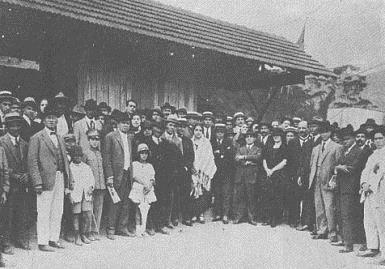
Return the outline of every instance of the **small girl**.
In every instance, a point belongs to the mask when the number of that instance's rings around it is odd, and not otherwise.
[[[73,217],[73,223],[75,234],[75,244],[81,247],[82,243],[89,244],[92,242],[89,239],[90,233],[90,229],[92,218],[92,212],[93,208],[92,203],[92,198],[95,182],[94,176],[92,170],[86,163],[82,162],[83,154],[81,146],[75,145],[71,151],[71,157],[72,161],[70,165],[70,169],[73,176],[74,188],[71,192],[70,195],[72,205]],[[82,228],[80,234],[80,226],[82,224]]]
[[[153,166],[149,163],[147,161],[149,154],[149,147],[143,143],[138,145],[137,152],[139,156],[139,161],[134,161],[132,165],[133,175],[133,180],[134,180],[131,191],[128,197],[137,205],[136,218],[136,232],[137,236],[144,236],[146,229],[147,217],[151,204],[157,200],[154,192],[155,176],[155,172]]]

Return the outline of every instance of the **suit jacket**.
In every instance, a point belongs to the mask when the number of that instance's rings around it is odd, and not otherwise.
[[[346,154],[347,149],[345,149],[340,160],[339,164],[347,165],[348,169],[348,172],[338,171],[337,178],[337,182],[339,190],[341,194],[353,194],[358,195],[360,187],[360,179],[361,173],[364,168],[362,164],[364,156],[363,151],[360,147],[355,146]]]
[[[310,172],[310,161],[313,148],[313,140],[309,139],[301,145],[299,138],[295,138],[289,142],[288,147],[288,151],[289,157],[287,166],[289,175],[297,179],[301,177],[302,182],[307,188],[308,180]]]
[[[120,134],[118,130],[108,134],[105,138],[103,157],[103,161],[104,171],[105,177],[108,178],[113,177],[113,183],[115,188],[119,188],[121,184],[123,176],[124,170],[124,155],[123,142]],[[130,182],[132,182],[132,142],[133,136],[127,135],[128,144],[129,150],[131,154],[131,161],[129,169],[130,175]]]
[[[9,176],[8,169],[8,164],[4,148],[3,149],[0,145],[0,195],[4,192],[8,193],[10,188]]]
[[[217,167],[217,173],[225,174],[229,175],[234,168],[234,161],[235,153],[232,141],[228,139],[223,139],[222,143],[219,145],[218,141],[214,140],[212,144],[214,157],[215,159],[215,163]]]
[[[24,119],[23,118],[22,127],[20,131],[20,136],[24,141],[29,142],[30,138],[35,134],[44,128],[44,125],[31,120],[31,125],[29,125],[27,121]]]
[[[262,157],[262,150],[258,145],[253,145],[250,150],[245,146],[240,147],[237,151],[236,156],[247,156],[244,160],[237,161],[237,166],[235,176],[234,183],[239,183],[243,182],[248,183],[256,183],[258,179],[260,164]]]
[[[214,127],[210,127],[211,131],[210,133],[211,135],[209,139],[211,144],[213,144],[216,139],[215,129]],[[203,133],[203,136],[206,137],[206,133]],[[204,126],[203,132],[205,131],[205,127]]]
[[[56,158],[56,150],[54,145],[45,129],[43,129],[31,137],[29,145],[28,154],[28,170],[32,181],[32,185],[35,186],[42,185],[43,189],[48,191],[53,190],[55,183],[57,167]],[[62,137],[58,135],[57,137],[58,141],[59,149],[62,155],[64,163],[64,173],[65,187],[71,189],[73,185],[72,175],[69,169],[69,164],[65,147],[64,141]]]
[[[20,177],[24,174],[28,172],[27,163],[28,145],[21,137],[19,143],[19,147],[20,152],[18,153],[16,152],[16,148],[12,142],[8,134],[0,137],[0,146],[4,148],[8,163],[8,170],[9,174],[10,184],[12,191],[24,190],[30,184],[20,182]]]
[[[87,131],[91,128],[88,124],[85,118],[85,117],[75,122],[73,126],[74,136],[75,134],[76,143],[81,146],[83,150],[87,150],[89,147],[89,143],[87,135]],[[95,124],[95,128],[96,130],[100,130],[103,128],[102,127],[98,121],[94,120]]]
[[[182,164],[184,168],[185,166],[190,174],[193,167],[194,159],[195,159],[194,148],[192,140],[187,137],[183,136],[182,138],[181,136],[182,142],[183,151],[182,158]]]
[[[309,190],[314,183],[320,182],[323,187],[327,188],[328,183],[334,173],[334,169],[340,160],[342,152],[342,146],[338,144],[331,140],[326,145],[323,153],[321,152],[322,148],[322,143],[313,148],[310,164],[311,168],[309,179]],[[321,165],[317,170],[317,161],[319,157]],[[319,177],[316,178],[318,173]]]

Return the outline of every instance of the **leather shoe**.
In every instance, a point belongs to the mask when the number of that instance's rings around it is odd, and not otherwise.
[[[12,246],[11,245],[7,245],[3,247],[3,251],[2,252],[7,255],[14,255],[14,250]]]
[[[59,242],[49,241],[49,246],[54,247],[52,248],[64,249],[65,247],[61,244]]]
[[[114,233],[119,236],[131,237],[135,237],[135,234],[132,233],[128,231],[121,231]]]
[[[314,235],[313,234],[312,239],[316,240],[321,239],[327,239],[327,235],[325,234],[316,234],[318,235]]]
[[[309,226],[307,225],[302,225],[304,226],[301,225],[297,227],[296,230],[300,231],[304,231],[309,230]]]
[[[373,249],[369,249],[363,252],[357,254],[359,255],[356,256],[363,257],[372,257],[376,256],[379,252],[379,250]]]
[[[215,216],[215,219],[214,217],[212,221],[214,222],[222,220],[221,219],[221,217],[219,216]]]
[[[338,242],[338,240],[337,236],[333,235],[332,237],[331,235],[329,239],[330,243],[334,243]]]
[[[224,216],[222,220],[223,224],[228,224],[229,222],[228,217],[226,216]]]
[[[38,249],[41,251],[46,252],[55,252],[55,250],[47,245],[38,245]]]
[[[311,231],[310,234],[312,236],[318,235],[317,231]]]
[[[351,245],[350,247],[346,247],[343,249],[339,250],[339,253],[348,253],[353,252],[353,248]]]
[[[186,220],[182,222],[184,223],[183,224],[187,226],[191,226],[189,227],[193,226],[192,221],[190,220]]]
[[[257,222],[255,220],[251,220],[250,222],[249,220],[249,224],[254,225],[252,226],[257,226]]]
[[[173,226],[176,227],[177,227],[179,223],[178,220],[174,220],[172,223]]]
[[[155,231],[152,229],[147,229],[146,231],[148,235],[153,236],[155,235]]]
[[[201,224],[205,224],[205,219],[203,217],[199,217],[198,222]]]
[[[15,247],[25,250],[31,250],[31,248],[29,244],[27,242],[23,241],[19,241],[15,243]]]
[[[111,233],[107,233],[107,238],[111,240],[115,240],[116,239],[115,235]]]
[[[85,244],[91,244],[91,242],[86,236],[82,234],[81,237],[81,241]]]
[[[158,233],[160,233],[165,235],[169,235],[171,233],[164,227],[160,229],[159,228]]]
[[[167,225],[165,226],[170,229],[174,229],[174,225],[173,227],[172,223],[170,223]]]
[[[341,241],[337,241],[339,242],[331,242],[331,245],[334,246],[344,246],[345,244]]]

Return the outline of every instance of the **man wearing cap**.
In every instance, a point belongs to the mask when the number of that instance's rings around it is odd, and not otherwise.
[[[229,130],[233,131],[233,126],[234,128],[233,123],[233,118],[231,116],[227,116],[226,119],[226,129]]]
[[[22,123],[22,127],[20,131],[20,136],[27,142],[29,142],[31,136],[32,136],[44,128],[44,125],[36,122],[37,121],[34,121],[37,111],[37,106],[35,101],[32,97],[28,97],[26,98],[25,98],[22,104],[23,113],[22,115],[23,119]]]
[[[215,130],[216,138],[212,144],[214,157],[217,170],[214,176],[212,183],[213,184],[212,188],[214,199],[214,212],[215,216],[214,220],[222,220],[224,224],[228,224],[232,194],[232,185],[233,179],[232,177],[234,169],[234,159],[235,155],[232,141],[227,139],[225,136],[226,129],[226,125],[222,123],[216,123],[215,126]]]
[[[41,251],[55,251],[49,247],[59,248],[63,248],[59,241],[61,222],[63,211],[63,205],[65,189],[73,189],[73,184],[72,175],[69,170],[69,163],[66,154],[66,150],[63,138],[55,132],[58,121],[58,113],[52,106],[48,105],[43,116],[45,128],[31,137],[29,145],[28,156],[28,169],[34,189],[37,194],[37,210],[38,214],[37,223],[37,230],[38,246]]]
[[[29,193],[30,189],[29,178],[27,168],[27,161],[28,145],[20,136],[20,131],[22,123],[22,119],[19,113],[15,112],[10,112],[5,115],[5,121],[7,132],[8,133],[0,138],[0,145],[4,150],[8,163],[10,188],[7,205],[7,218],[8,227],[6,227],[5,238],[5,245],[4,252],[9,254],[13,253],[10,240],[15,237],[15,246],[26,250],[30,249],[27,228],[30,210],[29,206],[28,208],[30,197]]]
[[[353,130],[347,128],[341,129],[341,134],[343,141],[343,152],[340,160],[335,168],[335,172],[338,186],[336,195],[337,203],[336,202],[339,219],[339,224],[343,241],[345,248],[339,251],[342,253],[353,252],[353,244],[365,244],[363,220],[361,213],[360,198],[359,192],[360,188],[360,177],[365,165],[363,161],[364,155],[363,149],[355,145],[355,136]]]
[[[9,112],[13,102],[14,102],[16,98],[14,97],[10,91],[0,91],[0,135],[4,135],[6,133],[5,128],[5,114]]]
[[[313,239],[327,239],[329,234],[330,241],[333,242],[337,241],[336,234],[336,223],[334,206],[335,200],[334,192],[330,186],[329,182],[333,176],[335,167],[338,163],[341,157],[342,150],[342,146],[334,142],[330,139],[332,128],[329,122],[321,122],[319,130],[320,136],[322,140],[320,144],[313,148],[310,165],[311,165],[309,180],[309,189],[314,188],[315,209],[316,215],[317,234],[313,236]]]
[[[53,105],[57,111],[57,127],[56,127],[58,135],[62,136],[69,133],[73,133],[73,123],[69,114],[71,108],[70,107],[71,105],[70,98],[64,95],[63,92],[59,92],[54,98],[53,103]]]
[[[176,111],[178,118],[186,118],[187,114],[187,110],[184,108],[180,108]]]
[[[74,132],[77,144],[81,146],[83,150],[85,150],[89,148],[89,143],[88,138],[86,134],[89,130],[100,130],[101,128],[100,122],[96,121],[95,116],[96,118],[97,110],[97,103],[94,99],[90,99],[85,102],[84,108],[86,115],[84,118],[74,123]]]
[[[233,130],[235,134],[240,133],[240,130],[243,124],[245,124],[246,115],[242,112],[236,112],[233,117],[234,124],[235,126]]]
[[[175,111],[175,107],[170,105],[167,101],[161,108],[161,111],[163,115],[164,119],[167,119],[172,113],[173,115]]]
[[[103,157],[104,174],[105,174],[107,187],[115,188],[120,198],[120,202],[114,204],[110,196],[107,202],[108,207],[107,216],[107,238],[114,240],[116,235],[125,236],[133,236],[133,233],[129,232],[128,227],[130,208],[130,203],[128,198],[131,187],[132,179],[132,141],[133,137],[129,135],[131,123],[130,116],[126,113],[120,112],[116,119],[118,123],[117,130],[108,134],[105,138]]]
[[[252,117],[248,117],[246,120],[247,126],[248,124],[248,126],[250,130],[254,122],[254,118]]]
[[[111,112],[111,107],[106,104],[108,103],[104,102],[100,102],[97,107],[98,113],[102,114],[106,116],[109,116]]]
[[[212,144],[215,140],[215,136],[214,121],[214,116],[212,112],[208,111],[202,113],[204,125],[203,132],[204,137],[206,137]]]

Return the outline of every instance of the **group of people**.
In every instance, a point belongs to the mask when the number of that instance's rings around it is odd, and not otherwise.
[[[2,253],[13,254],[13,246],[29,249],[29,231],[36,221],[38,248],[42,251],[53,251],[57,248],[64,248],[59,239],[61,235],[68,241],[80,246],[100,239],[101,226],[105,226],[107,239],[113,240],[118,236],[137,236],[167,234],[181,223],[190,227],[195,222],[205,223],[205,213],[210,206],[213,211],[213,220],[236,224],[245,221],[253,225],[269,225],[273,227],[285,222],[299,231],[310,231],[313,239],[329,239],[331,244],[344,247],[340,252],[353,252],[353,244],[361,244],[359,256],[372,257],[381,252],[385,259],[385,190],[383,182],[385,171],[385,129],[370,119],[355,131],[351,125],[341,129],[317,116],[308,121],[298,117],[286,118],[281,121],[259,122],[239,111],[232,116],[216,115],[209,111],[201,113],[177,109],[167,103],[160,108],[138,110],[135,100],[127,100],[125,111],[113,110],[104,102],[98,103],[92,99],[86,101],[83,107],[85,115],[71,111],[71,101],[63,93],[59,93],[51,100],[43,99],[39,105],[33,97],[27,97],[21,102],[7,90],[0,94],[0,121],[1,125],[0,150],[0,225]],[[5,266],[1,258],[0,266]]]

